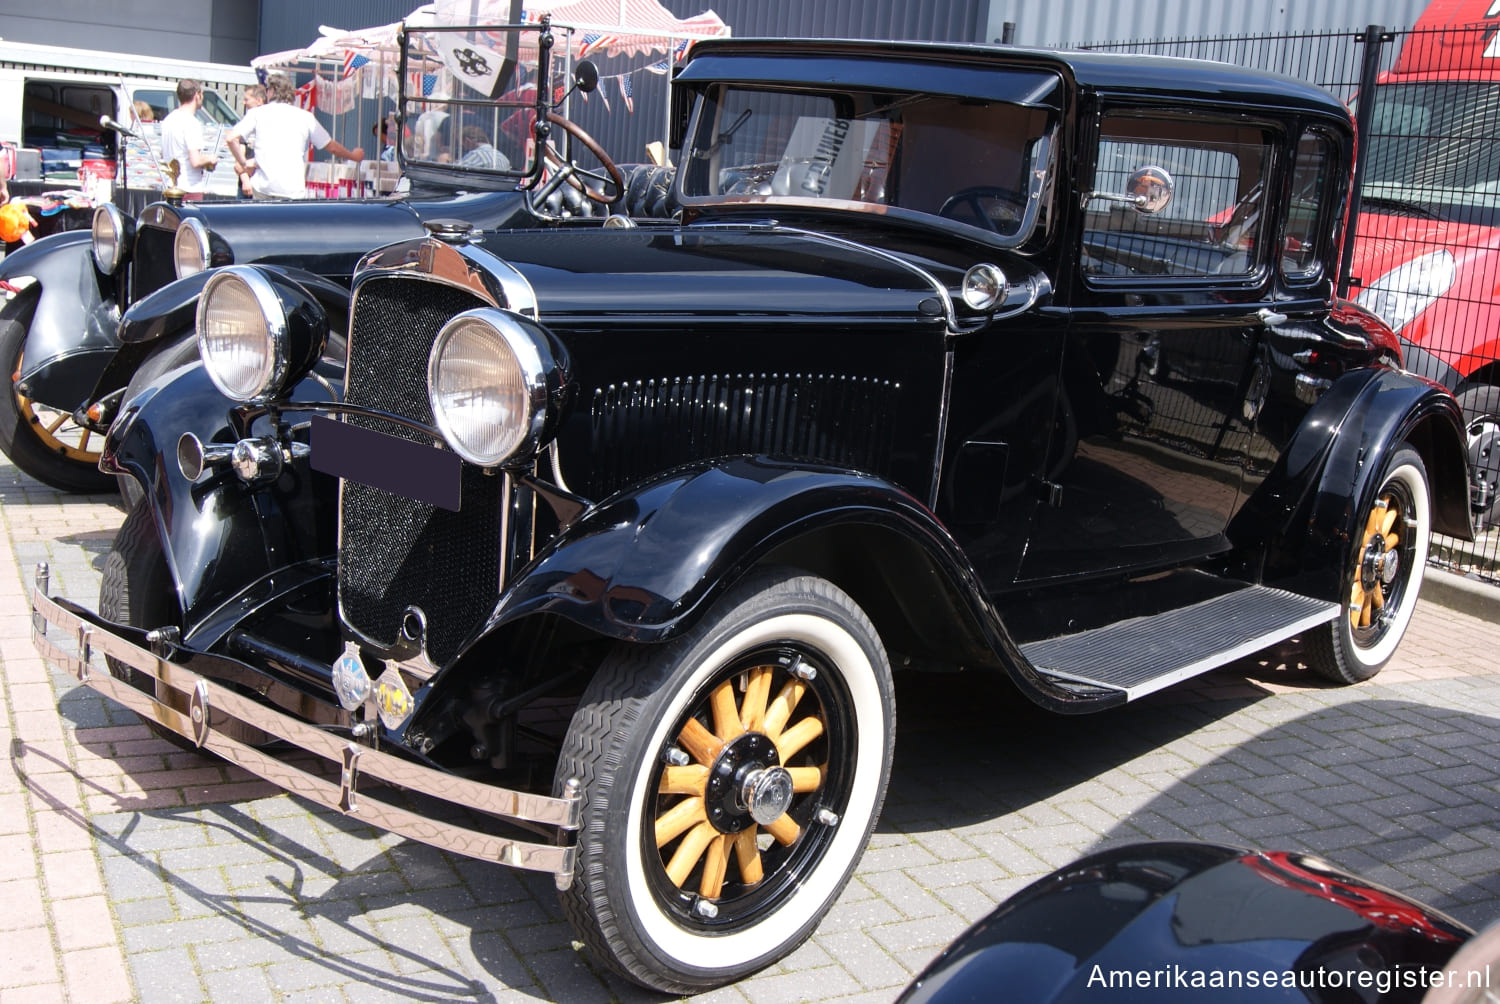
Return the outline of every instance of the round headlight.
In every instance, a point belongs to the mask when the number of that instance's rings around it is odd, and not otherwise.
[[[217,272],[205,285],[198,304],[197,323],[200,355],[211,380],[220,391],[237,402],[255,401],[278,390],[287,367],[287,326],[282,304],[269,282],[254,268],[230,267]]]
[[[181,221],[174,238],[174,256],[177,278],[183,278],[204,271],[210,267],[210,244],[207,230],[199,220],[190,218]]]
[[[985,263],[972,266],[964,276],[962,288],[962,297],[966,305],[975,310],[989,310],[1005,298],[1009,292],[1008,280],[1004,274],[997,266]]]
[[[447,443],[464,459],[481,466],[492,467],[536,448],[544,424],[548,389],[548,364],[532,333],[509,314],[489,307],[458,314],[441,330],[429,356],[428,391],[435,420]]]
[[[96,209],[92,219],[92,251],[97,267],[106,275],[113,274],[120,266],[125,254],[127,228],[123,215],[118,208],[111,204],[103,204]]]

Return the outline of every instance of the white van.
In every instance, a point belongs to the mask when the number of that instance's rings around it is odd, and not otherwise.
[[[160,168],[160,120],[177,105],[175,89],[179,80],[189,76],[205,85],[204,107],[205,137],[211,146],[221,143],[222,133],[240,117],[245,88],[257,81],[251,67],[103,52],[0,40],[0,142],[15,145],[15,177],[19,182],[38,181],[50,188],[76,188],[108,197],[104,190],[117,185],[133,189],[161,189],[165,183]],[[232,196],[237,190],[232,159],[221,146],[222,156],[210,182],[209,192]],[[126,138],[100,125],[101,116],[108,116],[136,135]]]

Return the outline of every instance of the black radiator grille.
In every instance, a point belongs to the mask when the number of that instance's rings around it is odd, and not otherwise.
[[[599,498],[644,476],[699,458],[736,454],[762,454],[848,466],[874,474],[887,475],[894,438],[893,416],[900,385],[886,380],[826,374],[749,374],[692,376],[640,381],[595,389],[592,402],[592,459],[590,491]]]
[[[499,595],[500,527],[503,504],[502,480],[465,463],[462,475],[461,511],[450,512],[348,480],[342,484],[339,595],[344,616],[349,625],[379,643],[394,644],[407,607],[418,606],[428,618],[428,655],[440,665],[455,655],[464,638],[491,612]],[[442,284],[403,278],[370,280],[361,287],[351,322],[346,398],[349,403],[381,410],[432,425],[426,387],[427,356],[439,330],[454,314],[483,304],[473,295]],[[418,442],[431,442],[421,434],[393,423],[360,418],[352,423]]]
[[[175,231],[152,226],[140,226],[137,231],[131,261],[131,301],[136,301],[166,286],[176,279],[174,249]]]

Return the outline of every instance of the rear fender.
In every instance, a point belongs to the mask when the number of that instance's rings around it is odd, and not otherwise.
[[[906,491],[882,479],[851,471],[747,457],[698,462],[605,500],[560,534],[507,589],[485,626],[432,685],[458,697],[464,683],[495,669],[492,640],[525,618],[545,613],[566,620],[597,636],[634,643],[661,643],[676,637],[697,622],[719,597],[754,566],[767,563],[792,565],[826,577],[845,590],[869,613],[888,644],[915,638],[940,639],[942,656],[955,662],[1006,669],[1019,688],[1039,704],[1063,711],[1093,710],[1096,700],[1051,686],[1032,670],[999,620],[966,556],[932,514]]]
[[[1472,540],[1466,445],[1462,415],[1452,394],[1430,381],[1394,369],[1367,369],[1348,373],[1331,387],[1309,412],[1273,470],[1231,528],[1232,535],[1268,540],[1267,577],[1290,589],[1337,601],[1351,543],[1379,489],[1389,455],[1404,442],[1410,443],[1424,461],[1432,492],[1433,532]]]
[[[310,469],[305,459],[293,460],[274,484],[252,490],[226,468],[217,469],[193,484],[184,477],[176,461],[178,438],[190,430],[205,442],[232,443],[246,436],[267,434],[271,428],[264,417],[250,419],[217,391],[200,362],[168,373],[133,396],[110,428],[99,466],[108,473],[131,477],[140,484],[154,517],[182,616],[185,635],[190,635],[224,603],[270,572],[335,553],[336,480]],[[330,395],[324,384],[307,378],[295,389],[293,400],[327,401]]]
[[[0,279],[12,281],[29,277],[33,282],[23,295],[33,298],[18,309],[29,309],[20,388],[27,397],[51,407],[70,411],[82,403],[120,344],[114,278],[100,274],[92,260],[91,231],[66,231],[45,238],[6,256],[0,263]]]

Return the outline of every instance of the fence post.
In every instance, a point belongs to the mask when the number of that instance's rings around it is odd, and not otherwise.
[[[1350,194],[1349,221],[1342,250],[1337,291],[1339,297],[1348,297],[1355,240],[1361,206],[1361,199],[1367,152],[1375,105],[1375,89],[1384,43],[1394,38],[1380,25],[1369,25],[1357,40],[1365,45],[1363,56],[1356,115],[1357,153]]]

